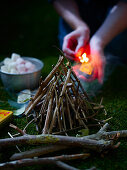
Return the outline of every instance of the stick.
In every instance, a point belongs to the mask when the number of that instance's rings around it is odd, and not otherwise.
[[[20,153],[21,151],[17,145],[16,146],[17,149]],[[13,137],[10,133],[9,131],[8,134],[12,139]]]
[[[35,120],[33,118],[31,121],[27,123],[28,124],[24,127],[23,131],[25,132],[27,127]]]
[[[9,126],[16,130],[22,135],[26,135],[26,133],[22,130],[20,129],[16,126],[12,124],[9,125]]]
[[[68,146],[53,145],[49,145],[51,146],[47,146],[43,147],[43,146],[39,148],[34,149],[27,151],[19,153],[16,153],[11,156],[10,160],[15,160],[29,158],[41,156],[49,153],[53,153],[53,152],[62,150],[68,148]]]
[[[34,101],[39,97],[43,89],[48,83],[51,79],[54,74],[58,69],[61,64],[63,63],[64,59],[64,57],[59,57],[59,59],[56,65],[53,69],[45,79],[45,80],[41,82],[41,85],[40,85],[38,90],[34,97],[33,96],[33,100],[29,102],[28,106],[25,111],[25,115],[27,115],[27,112],[29,111],[27,111],[32,104],[33,102]]]
[[[64,112],[63,101],[61,101],[61,106],[62,116],[64,129],[66,131],[67,128],[66,128],[65,115],[64,116],[65,113]]]
[[[69,105],[67,96],[66,94],[66,99],[67,109],[67,113],[69,120],[70,127],[72,130],[72,119],[71,118]]]
[[[91,155],[87,154],[76,154],[74,155],[64,155],[52,157],[40,158],[28,159],[24,159],[13,161],[8,162],[4,163],[1,163],[0,165],[0,169],[5,168],[16,168],[26,166],[46,164],[47,164],[51,163],[50,164],[60,160],[61,161],[73,160],[78,159],[85,158]]]
[[[60,161],[56,161],[55,164],[59,167],[66,170],[80,170],[78,169],[73,167],[65,163]]]
[[[62,131],[61,121],[60,118],[59,107],[58,98],[57,91],[55,89],[55,93],[56,103],[57,111],[58,123],[60,131]]]
[[[49,102],[47,113],[45,123],[43,130],[43,134],[46,134],[48,130],[50,118],[50,116],[52,108],[53,100],[53,96],[52,96]]]
[[[27,115],[36,105],[41,99],[44,94],[46,93],[47,89],[48,88],[44,88],[42,92],[30,105],[27,109],[26,109],[24,114]]]
[[[36,144],[40,144],[44,143],[51,144],[56,144],[63,145],[74,146],[87,148],[91,150],[94,150],[98,152],[108,148],[111,148],[113,144],[113,142],[112,141],[98,140],[98,141],[91,139],[89,139],[87,135],[87,137],[71,137],[67,136],[53,135],[24,135],[26,136],[22,136],[13,138],[0,139],[0,147],[5,146],[7,147],[8,146],[20,144],[27,144],[31,145]]]
[[[53,116],[53,118],[50,126],[49,133],[51,133],[56,119],[57,109],[59,109],[61,101],[62,101],[62,97],[65,92],[68,81],[69,83],[70,75],[72,70],[70,69],[69,68],[66,79],[64,84],[60,95],[58,104],[55,109]]]

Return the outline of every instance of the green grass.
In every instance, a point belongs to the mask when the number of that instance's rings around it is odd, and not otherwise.
[[[16,52],[24,56],[29,56],[36,57],[40,59],[44,62],[44,67],[42,71],[42,76],[44,79],[52,69],[52,64],[56,64],[58,57],[59,52],[51,46],[58,45],[57,37],[58,31],[57,27],[58,23],[58,17],[51,5],[50,5],[45,1],[38,1],[36,4],[34,0],[29,2],[25,1],[20,2],[14,1],[10,3],[8,3],[10,5],[9,9],[4,3],[1,13],[2,15],[0,16],[3,27],[0,28],[2,43],[0,47],[0,51],[1,61],[5,57],[10,56],[12,52]],[[109,122],[112,130],[116,130],[127,129],[127,83],[126,79],[127,75],[127,67],[118,67],[108,79],[104,84],[102,88],[100,93],[96,96],[96,101],[100,101],[101,97],[105,98],[104,99],[103,103],[108,113],[107,117],[113,117]],[[82,169],[89,168],[95,166],[99,169],[103,170],[107,170],[126,169],[127,165],[126,153],[127,151],[127,144],[126,139],[122,139],[120,147],[116,150],[112,151],[107,154],[103,156],[99,154],[92,153],[90,158],[86,160],[70,162],[69,163],[74,166]],[[1,84],[0,85],[0,109],[12,109],[9,105],[7,101],[10,97]],[[7,149],[2,149],[0,153],[0,162],[8,161],[11,154],[18,151],[14,147],[10,147]],[[20,128],[24,127],[26,123],[26,118],[18,118],[14,117],[12,122]],[[11,129],[7,125],[0,131],[0,138],[4,138],[8,136],[7,132],[15,133],[15,131]],[[33,166],[31,167],[26,167],[21,169],[56,169],[56,166]],[[35,128],[30,126],[29,131],[30,134],[36,134]],[[28,146],[26,147],[22,146],[21,149],[22,151],[29,148]],[[105,117],[103,115],[99,115],[99,118],[103,119]],[[6,10],[8,10],[9,16],[6,15]],[[7,32],[7,27],[9,29]]]

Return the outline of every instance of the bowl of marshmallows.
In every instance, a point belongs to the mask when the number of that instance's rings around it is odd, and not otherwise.
[[[42,61],[36,58],[28,57],[22,57],[18,54],[14,53],[13,52],[10,58],[5,58],[0,64],[0,69],[1,79],[4,86],[7,90],[11,91],[16,92],[26,89],[30,89],[32,90],[38,87],[41,74],[41,71],[44,65]]]

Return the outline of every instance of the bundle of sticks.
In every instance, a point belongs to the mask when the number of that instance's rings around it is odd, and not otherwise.
[[[44,81],[42,80],[40,81],[40,85],[38,90],[34,97],[31,100],[28,106],[25,111],[25,115],[29,116],[30,114],[31,116],[31,110],[34,117],[34,121],[36,122],[37,131],[44,134],[58,134],[63,132],[67,132],[67,130],[76,128],[81,127],[87,128],[88,120],[89,119],[91,118],[96,114],[94,109],[96,106],[91,103],[89,98],[87,94],[84,90],[81,83],[80,82],[76,75],[73,71],[71,67],[71,65],[68,60],[65,64],[65,58],[62,56],[60,56],[58,62]]]

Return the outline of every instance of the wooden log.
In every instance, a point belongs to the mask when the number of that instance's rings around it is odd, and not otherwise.
[[[98,141],[91,139],[86,138],[88,137],[71,137],[67,136],[53,135],[26,135],[24,136],[12,138],[0,139],[0,147],[15,145],[24,144],[34,145],[35,144],[40,144],[44,143],[51,144],[56,144],[63,145],[74,146],[88,148],[88,149],[97,151],[97,152],[105,150],[103,149],[111,148],[113,144],[113,142],[112,141],[98,140]]]

